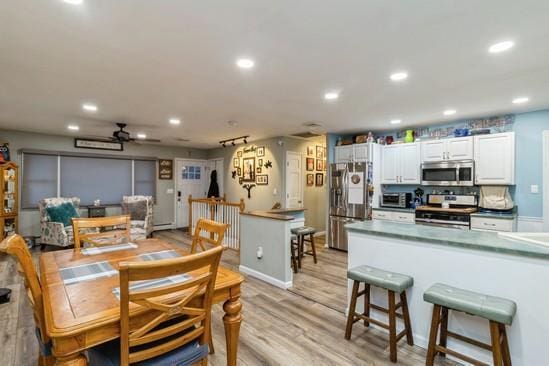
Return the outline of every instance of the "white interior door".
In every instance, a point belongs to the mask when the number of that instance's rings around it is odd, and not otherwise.
[[[295,208],[303,206],[303,190],[302,167],[302,155],[299,153],[287,151],[286,156],[285,183],[286,202],[285,208]]]
[[[189,207],[188,198],[190,194],[195,198],[205,198],[207,193],[209,181],[209,175],[208,162],[204,160],[190,160],[176,159],[176,198],[177,202],[176,207],[176,227],[187,227],[189,218]]]

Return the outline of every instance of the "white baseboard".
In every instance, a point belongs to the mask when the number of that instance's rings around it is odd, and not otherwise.
[[[517,222],[517,231],[522,232],[542,232],[544,228],[543,222],[543,218],[537,217],[519,216]]]
[[[175,224],[173,223],[168,223],[170,224],[166,224],[154,225],[153,230],[166,230],[175,229]]]
[[[240,265],[239,267],[239,271],[245,274],[263,281],[277,287],[284,289],[288,289],[293,285],[292,281],[284,282],[275,278],[262,273],[244,266]]]

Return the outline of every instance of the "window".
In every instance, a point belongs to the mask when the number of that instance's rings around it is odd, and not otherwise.
[[[23,162],[21,208],[36,208],[40,199],[48,197],[70,197],[75,196],[81,198],[81,205],[90,205],[98,198],[102,204],[111,205],[120,204],[124,195],[141,195],[156,196],[156,160],[143,158],[139,159],[105,156],[97,154],[78,154],[62,153],[50,154],[34,152],[23,152]]]
[[[184,166],[183,169],[182,175],[182,179],[187,180],[200,180],[201,178],[201,167],[199,166]]]

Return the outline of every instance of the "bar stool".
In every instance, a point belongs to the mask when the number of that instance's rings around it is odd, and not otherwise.
[[[294,273],[298,273],[298,268],[299,248],[298,237],[292,233],[291,238],[291,244],[290,248],[291,252],[291,262],[292,268]]]
[[[450,337],[458,340],[492,352],[494,366],[511,366],[511,360],[505,325],[511,325],[516,311],[516,302],[506,299],[482,294],[438,283],[430,287],[424,294],[424,301],[434,304],[429,340],[426,365],[432,366],[438,352],[444,357],[448,354],[476,365],[485,365],[479,361],[468,356],[447,348],[447,338]],[[462,312],[489,320],[491,340],[491,345],[482,342],[448,330],[448,320],[449,310]],[[440,341],[437,345],[437,337],[440,328]]]
[[[347,277],[354,281],[345,334],[345,339],[350,340],[353,324],[358,321],[363,320],[366,327],[372,323],[389,331],[390,357],[391,362],[397,362],[397,342],[406,335],[408,345],[414,345],[413,337],[407,302],[406,290],[413,285],[413,278],[409,276],[380,269],[364,265],[350,269],[347,274]],[[370,302],[370,286],[375,286],[384,289],[388,291],[388,309],[381,307]],[[374,309],[388,314],[389,324],[384,323],[370,317],[370,309]],[[364,295],[364,313],[360,314],[355,312],[358,297]],[[404,330],[397,334],[396,331],[396,318],[399,317],[404,321]],[[365,289],[359,292],[359,286],[361,282],[365,283]],[[399,294],[400,300],[398,304],[395,303],[395,294]],[[396,312],[398,308],[402,308],[402,314]]]
[[[298,240],[298,267],[301,268],[301,260],[305,254],[313,256],[314,261],[315,265],[317,262],[316,247],[315,249],[314,234],[316,233],[316,229],[312,227],[304,226],[303,227],[293,228],[291,229],[291,233],[297,236]],[[306,251],[304,249],[304,245],[306,242],[310,244],[312,250]],[[310,236],[307,240],[306,236]]]

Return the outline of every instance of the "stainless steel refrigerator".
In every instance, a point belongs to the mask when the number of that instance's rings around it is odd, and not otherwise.
[[[330,178],[330,203],[329,234],[328,243],[331,248],[347,251],[348,246],[347,235],[346,231],[344,227],[346,224],[371,218],[371,209],[374,190],[373,179],[373,166],[371,162],[363,162],[359,163],[331,164],[329,176]]]

